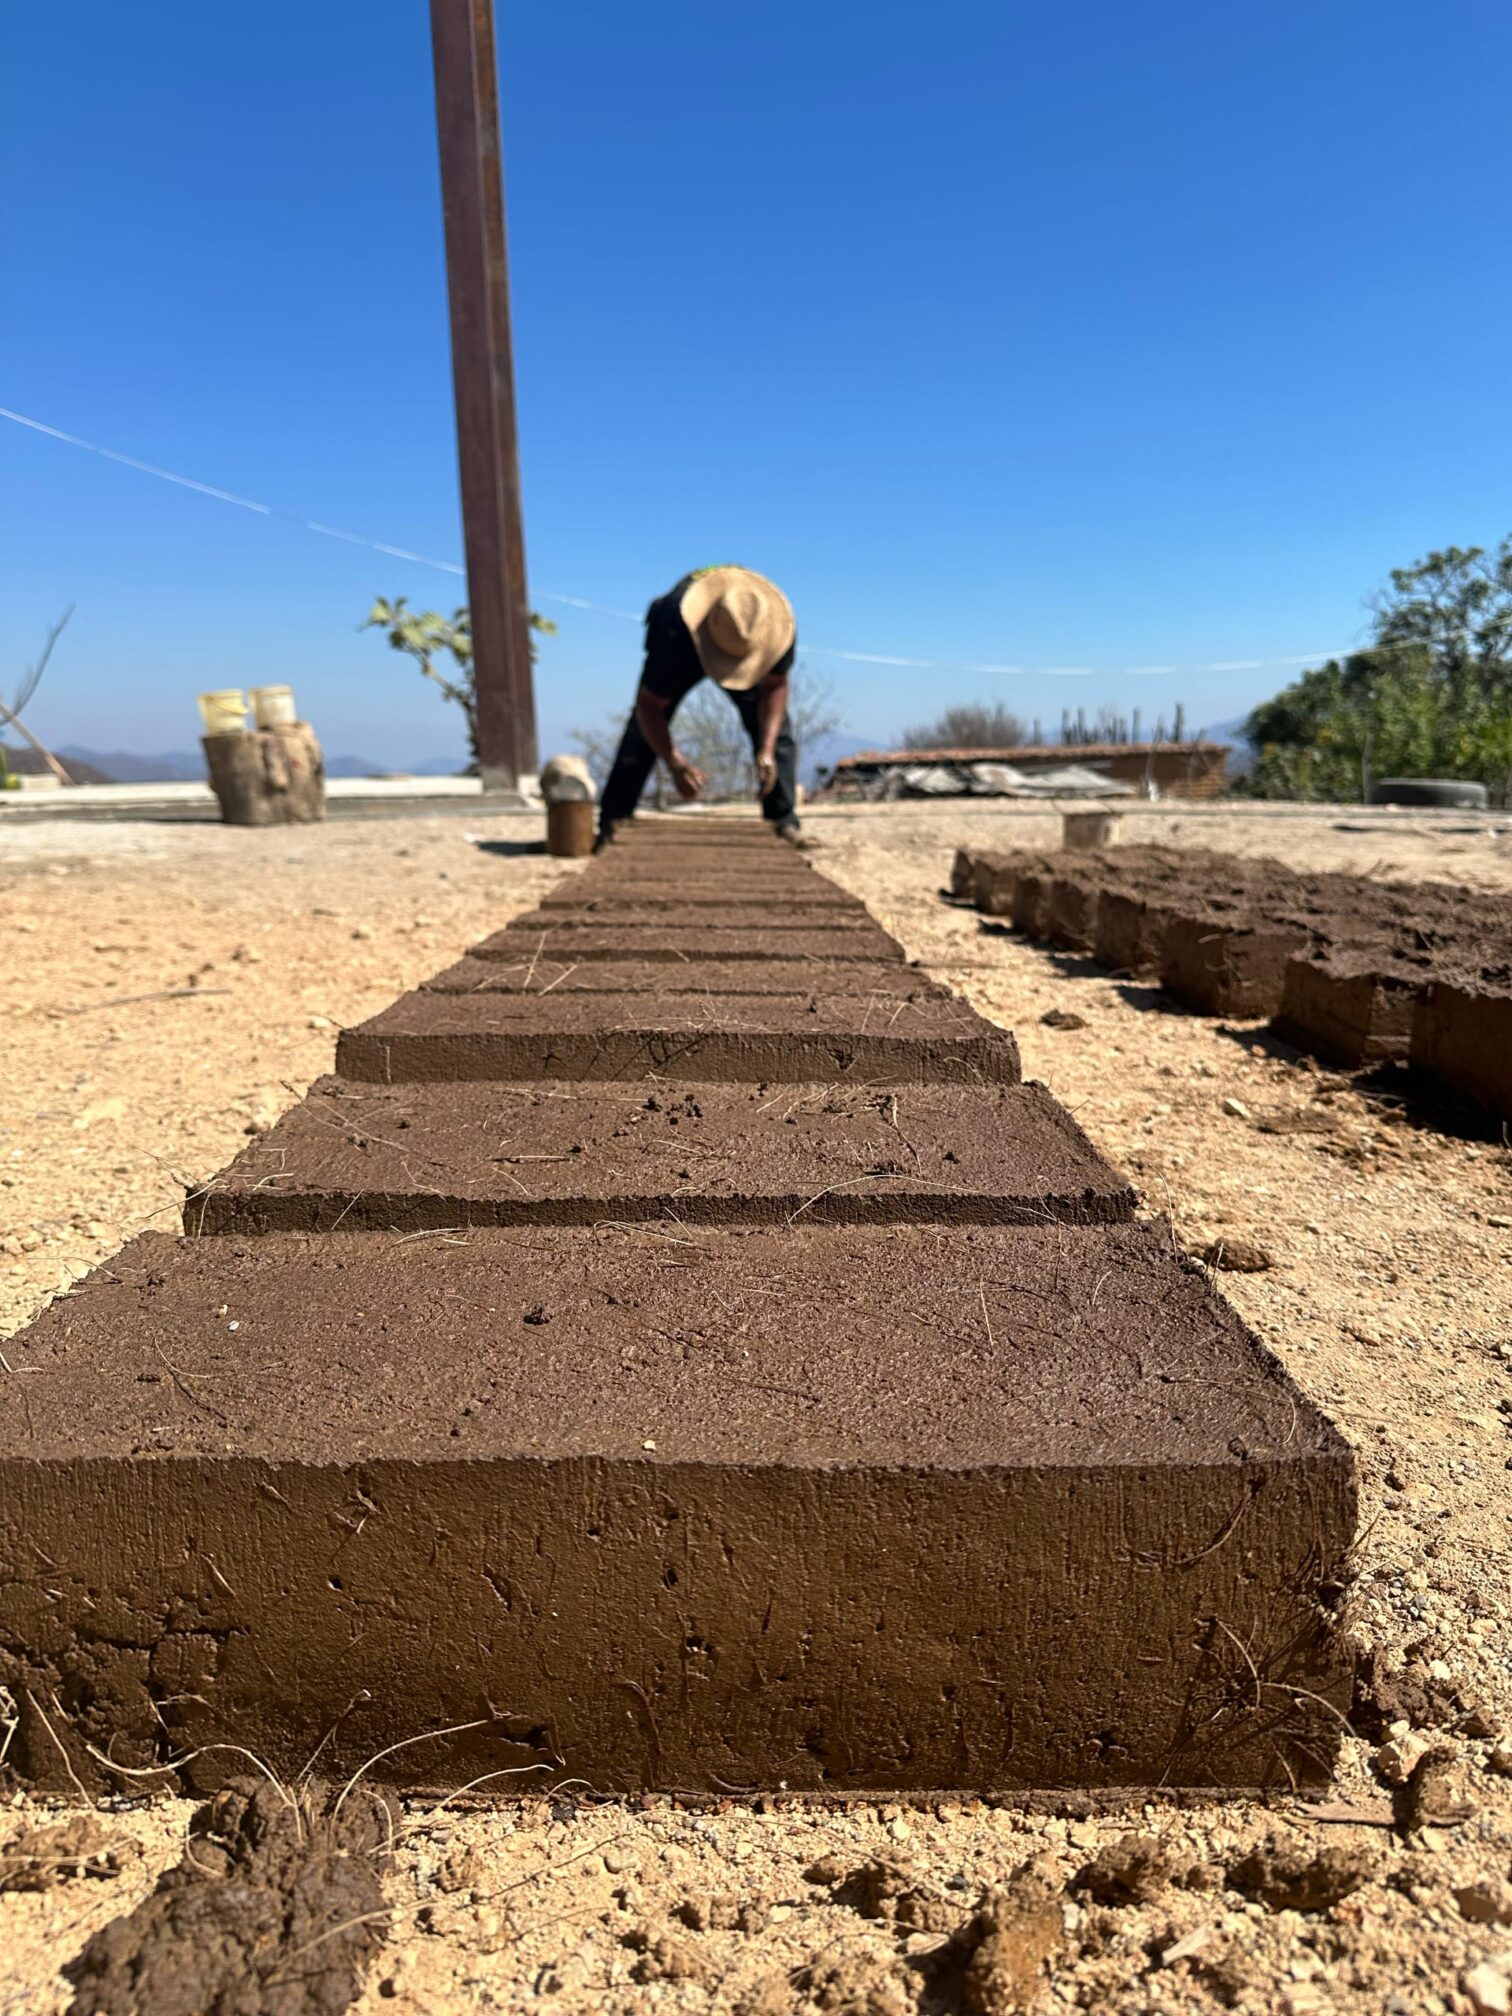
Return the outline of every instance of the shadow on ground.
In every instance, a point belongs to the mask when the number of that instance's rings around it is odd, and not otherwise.
[[[477,850],[497,857],[510,858],[531,855],[539,856],[547,853],[545,840],[518,840],[481,839],[473,842]]]

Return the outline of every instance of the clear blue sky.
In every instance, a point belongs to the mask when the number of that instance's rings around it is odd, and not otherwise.
[[[691,565],[737,557],[789,589],[806,644],[930,659],[1099,668],[1082,679],[888,670],[823,659],[853,733],[879,739],[952,699],[994,696],[1057,722],[1062,705],[1186,706],[1195,722],[1232,717],[1284,679],[1278,670],[1129,677],[1110,668],[1274,657],[1352,641],[1384,572],[1437,544],[1493,541],[1512,526],[1512,262],[1507,258],[1512,12],[1503,0],[1178,0],[944,4],[501,4],[500,35],[531,587],[636,610]],[[446,558],[461,555],[426,12],[423,0],[157,0],[145,6],[6,10],[0,405],[289,511]],[[441,702],[357,623],[377,591],[449,606],[458,582],[228,506],[0,423],[0,692],[66,602],[79,610],[32,716],[39,733],[95,746],[192,747],[198,687],[290,678],[330,749],[398,764],[461,747]],[[539,666],[543,743],[626,704],[639,660],[633,625],[540,602],[563,623]]]

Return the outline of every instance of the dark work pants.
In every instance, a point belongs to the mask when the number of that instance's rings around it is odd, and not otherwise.
[[[605,834],[635,811],[656,759],[632,711],[603,790],[600,809],[600,832]],[[796,810],[796,746],[789,718],[785,717],[775,746],[776,782],[761,802],[762,816],[776,824],[794,818]],[[759,745],[759,729],[756,692],[729,693],[728,697],[738,709],[754,755]],[[694,677],[673,697],[668,716],[670,722],[677,707],[698,682]]]

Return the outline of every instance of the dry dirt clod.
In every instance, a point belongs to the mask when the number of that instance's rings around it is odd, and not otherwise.
[[[1407,1832],[1427,1827],[1455,1827],[1473,1818],[1480,1807],[1469,1762],[1446,1749],[1435,1749],[1422,1756],[1406,1785],[1397,1794],[1398,1823]]]
[[[1149,1834],[1127,1834],[1103,1847],[1097,1856],[1083,1867],[1073,1879],[1072,1888],[1086,1893],[1096,1902],[1111,1905],[1150,1903],[1173,1881],[1171,1862],[1159,1840]]]
[[[1502,1878],[1480,1880],[1455,1890],[1454,1895],[1462,1917],[1473,1923],[1492,1925],[1512,1925],[1512,1882]]]
[[[387,1936],[387,1916],[379,1876],[391,1830],[390,1816],[382,1801],[360,1789],[343,1802],[327,1792],[290,1793],[269,1781],[233,1782],[200,1812],[183,1861],[165,1874],[142,1904],[97,1932],[64,1971],[76,1990],[69,2016],[280,2016],[297,2009],[311,2016],[340,2016],[358,1995],[370,1961]]]
[[[1461,1986],[1477,2016],[1507,2016],[1512,2009],[1512,1984],[1505,1972],[1487,1961],[1470,1968],[1462,1978]]]
[[[46,1891],[56,1884],[78,1876],[112,1877],[119,1873],[122,1857],[121,1847],[113,1843],[105,1828],[93,1816],[83,1815],[57,1825],[28,1829],[0,1849],[0,1892]]]
[[[1253,1242],[1225,1237],[1213,1240],[1201,1250],[1198,1256],[1205,1264],[1217,1270],[1255,1273],[1270,1270],[1274,1263],[1272,1256],[1267,1249]]]
[[[1065,1939],[1061,1896],[1053,1884],[1025,1864],[1011,1879],[1004,1890],[994,1895],[938,1958],[947,1965],[951,1954],[969,1953],[961,1979],[961,1999],[970,2016],[1016,2016],[1033,2008],[1048,1980],[1051,1962]]]
[[[769,1918],[768,1908],[759,1902],[731,1895],[711,1895],[686,1898],[677,1908],[676,1915],[684,1925],[695,1931],[721,1931],[738,1930],[751,1936],[765,1931]]]
[[[1229,1867],[1227,1874],[1228,1887],[1263,1903],[1271,1911],[1319,1912],[1340,1902],[1375,1874],[1375,1858],[1365,1849],[1330,1845],[1316,1852],[1274,1834]]]
[[[848,1867],[833,1857],[827,1857],[811,1866],[807,1880],[819,1882],[833,1891],[835,1902],[849,1907],[866,1919],[899,1919],[903,1909],[917,1894],[917,1877],[901,1864],[883,1858]]]
[[[458,1841],[449,1848],[436,1872],[437,1886],[447,1893],[476,1892],[488,1889],[488,1862],[476,1846]]]
[[[1419,1763],[1432,1746],[1429,1738],[1408,1728],[1395,1734],[1374,1753],[1373,1767],[1384,1782],[1397,1787],[1406,1785]]]
[[[833,1888],[844,1881],[850,1866],[843,1856],[833,1853],[827,1853],[810,1864],[803,1873],[805,1882],[823,1887]]]
[[[698,1983],[707,1979],[710,1970],[704,1956],[686,1940],[666,1933],[650,1940],[642,1956],[632,1971],[634,1979],[644,1984],[661,1981]]]
[[[1057,1031],[1071,1031],[1083,1029],[1089,1025],[1086,1018],[1076,1012],[1056,1007],[1045,1012],[1040,1016],[1041,1025]]]
[[[836,1903],[848,1905],[862,1917],[882,1917],[913,1931],[957,1931],[966,1910],[966,1903],[949,1901],[930,1891],[911,1870],[890,1861],[874,1861],[844,1872],[838,1881],[831,1881]]]
[[[909,1980],[898,1968],[882,1961],[847,1957],[809,1971],[805,1984],[812,2005],[830,2016],[911,2016],[917,2004]]]
[[[1499,1741],[1502,1734],[1502,1724],[1499,1718],[1479,1703],[1468,1705],[1455,1727],[1458,1734],[1476,1740]]]
[[[795,2004],[793,1989],[787,1975],[781,1972],[773,1972],[761,1978],[735,2006],[734,2016],[790,2016]]]
[[[1430,1673],[1427,1661],[1412,1657],[1399,1672],[1390,1669],[1381,1647],[1370,1647],[1358,1659],[1350,1722],[1357,1734],[1377,1743],[1396,1733],[1395,1724],[1404,1723],[1415,1729],[1439,1727],[1451,1717],[1452,1691]],[[1402,1489],[1400,1477],[1391,1488]]]

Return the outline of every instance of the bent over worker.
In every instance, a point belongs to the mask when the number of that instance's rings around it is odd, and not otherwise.
[[[601,796],[600,845],[610,837],[617,823],[633,814],[655,760],[663,760],[682,799],[696,800],[707,786],[704,774],[676,745],[671,727],[677,706],[704,676],[731,695],[751,743],[763,816],[783,835],[796,836],[796,748],[788,717],[789,678],[796,650],[796,624],[790,604],[776,585],[753,571],[730,565],[694,571],[649,605],[646,616],[644,664],[634,706]]]

